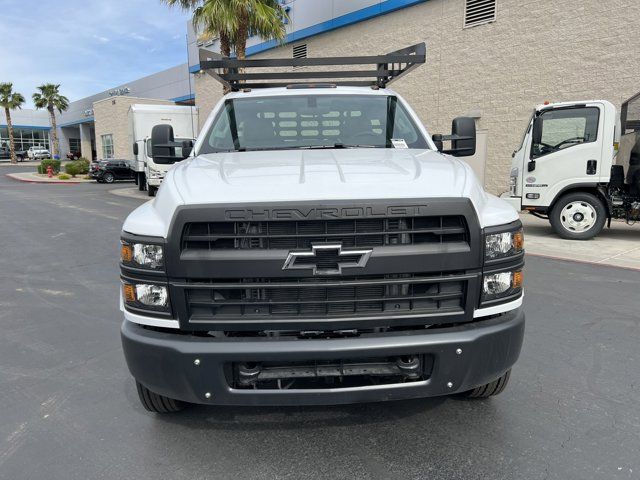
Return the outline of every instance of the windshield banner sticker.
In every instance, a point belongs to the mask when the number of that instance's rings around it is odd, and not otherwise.
[[[408,147],[406,141],[403,139],[391,139],[391,142],[394,148],[399,149],[408,149]]]

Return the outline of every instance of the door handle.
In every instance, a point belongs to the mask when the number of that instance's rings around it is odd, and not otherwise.
[[[589,175],[595,175],[597,171],[597,160],[589,160],[587,163],[586,174]]]

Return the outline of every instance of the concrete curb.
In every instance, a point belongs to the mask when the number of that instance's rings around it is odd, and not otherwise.
[[[109,190],[110,194],[122,197],[131,198],[144,201],[148,201],[153,199],[153,197],[148,197],[146,192],[138,192],[137,187],[133,188],[129,188],[123,187],[125,188],[120,188]]]
[[[30,179],[21,177],[18,175],[9,173],[4,176],[20,182],[28,183],[45,184],[49,184],[53,185],[57,184],[72,185],[76,185],[86,183],[91,183],[87,181],[81,181],[51,180],[46,180]]]
[[[577,259],[572,259],[565,257],[549,255],[545,254],[525,252],[526,256],[530,256],[548,259],[553,260],[569,262],[574,263],[580,263],[589,265],[621,269],[635,272],[640,271],[640,268],[636,267],[616,265],[601,262],[585,260]]]
[[[14,180],[26,183],[51,184],[61,184],[72,185],[92,183],[90,180],[78,180],[74,181],[68,180],[53,180],[41,179],[34,177],[29,178],[23,173],[8,173],[4,175]]]

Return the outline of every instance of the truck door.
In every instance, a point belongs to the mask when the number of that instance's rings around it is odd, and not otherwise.
[[[534,119],[528,163],[524,164],[522,206],[549,206],[559,192],[571,186],[596,184],[600,181],[604,111],[600,104],[578,104],[539,110]]]

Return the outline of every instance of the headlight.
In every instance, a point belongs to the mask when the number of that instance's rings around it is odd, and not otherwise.
[[[121,260],[124,265],[139,268],[157,270],[163,269],[164,265],[163,246],[155,244],[132,243],[122,240],[121,253]]]
[[[169,296],[167,287],[163,285],[140,283],[133,284],[124,282],[123,285],[123,298],[126,305],[135,308],[147,310],[169,312]]]
[[[521,269],[513,271],[509,271],[487,274],[483,276],[482,302],[517,296],[522,292],[523,278],[523,273]]]
[[[487,234],[485,237],[485,260],[493,260],[510,257],[518,254],[522,252],[524,247],[524,237],[522,228],[514,231],[491,234]]]

